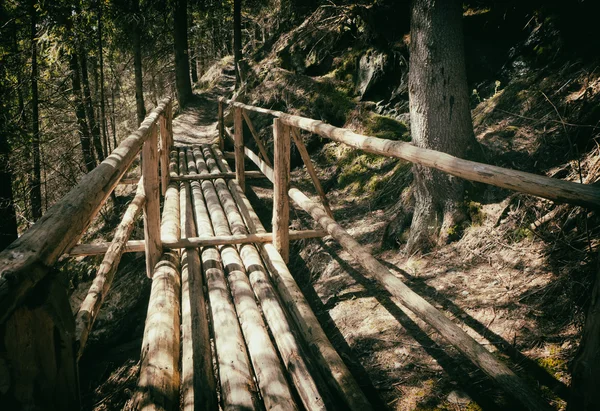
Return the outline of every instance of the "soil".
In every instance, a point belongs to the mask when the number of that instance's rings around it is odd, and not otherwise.
[[[328,193],[336,220],[396,275],[491,351],[504,360],[531,386],[538,386],[557,409],[565,409],[569,380],[568,365],[576,349],[584,302],[572,297],[587,288],[573,284],[573,272],[589,273],[590,257],[565,236],[559,241],[546,230],[522,230],[531,209],[550,211],[550,203],[491,188],[482,191],[481,201],[474,206],[478,220],[465,229],[462,239],[424,255],[405,256],[400,250],[382,248],[381,243],[393,204],[379,204],[375,208],[369,194],[356,195],[331,187]],[[290,266],[334,346],[338,349],[370,399],[378,408],[394,410],[437,410],[518,409],[517,405],[428,326],[395,301],[354,263],[351,256],[329,237],[318,240],[304,240],[293,243]],[[83,409],[103,410],[128,409],[136,380],[147,296],[148,292],[128,314],[131,330],[119,339],[109,338],[87,353],[81,362]],[[215,88],[198,95],[192,107],[182,112],[173,124],[182,144],[215,139],[216,97],[230,92],[230,76]],[[252,179],[248,195],[266,228],[270,227],[272,191],[269,184]],[[298,210],[292,210],[292,229],[315,228],[314,221]],[[314,194],[304,167],[293,171],[293,184]],[[322,180],[330,180],[331,164],[316,162]],[[581,214],[573,208],[569,215]],[[479,133],[480,140],[484,140],[486,133]]]

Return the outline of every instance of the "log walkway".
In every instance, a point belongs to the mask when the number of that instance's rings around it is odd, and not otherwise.
[[[141,351],[140,375],[133,401],[137,410],[247,410],[256,409],[279,410],[373,409],[360,386],[330,342],[287,266],[290,240],[331,235],[399,303],[428,324],[525,408],[532,410],[552,409],[539,392],[458,326],[392,274],[336,222],[298,130],[304,130],[369,152],[401,158],[466,178],[555,200],[597,208],[600,204],[600,189],[468,161],[403,143],[363,136],[313,120],[221,99],[213,103],[217,122],[211,124],[211,115],[193,116],[194,121],[204,121],[199,132],[180,119],[172,122],[171,100],[167,98],[150,114],[137,131],[124,140],[118,148],[27,232],[0,254],[0,401],[16,409],[77,410],[79,405],[77,364],[124,252],[144,252],[151,291]],[[97,275],[77,314],[70,313],[64,285],[50,271],[60,256],[105,255]],[[76,244],[118,183],[139,185],[111,243]],[[273,232],[267,232],[245,194],[246,178],[265,178],[273,183]],[[290,177],[290,145],[296,144],[319,197],[312,199],[293,186]],[[290,231],[289,225],[290,199],[322,226],[322,230]],[[247,112],[273,117],[273,158]],[[142,156],[141,177],[123,179],[125,174],[139,152]],[[143,214],[144,241],[129,240],[138,215]],[[256,154],[245,145],[250,136],[258,149]],[[227,128],[225,113],[230,111],[234,129]],[[233,152],[223,151],[229,138]],[[258,170],[246,170],[246,163],[255,165]]]

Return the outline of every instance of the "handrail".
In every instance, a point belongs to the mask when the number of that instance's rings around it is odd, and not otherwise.
[[[271,115],[278,118],[286,125],[299,128],[329,139],[372,153],[401,159],[445,172],[452,175],[469,180],[488,184],[552,200],[558,202],[564,202],[594,208],[600,208],[600,188],[595,186],[557,179],[526,172],[514,170],[463,159],[434,150],[418,147],[406,142],[395,141],[362,135],[343,128],[335,127],[320,121],[276,111],[248,105],[228,99],[222,99],[225,103],[254,112]]]
[[[134,160],[149,136],[152,128],[171,102],[171,98],[165,98],[146,118],[139,128],[129,136],[100,164],[80,180],[79,184],[58,202],[51,207],[41,219],[8,247],[0,253],[0,323],[4,322],[30,289],[46,276],[48,270],[64,252],[73,247],[91,222]]]

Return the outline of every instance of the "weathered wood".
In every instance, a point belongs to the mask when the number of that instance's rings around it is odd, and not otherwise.
[[[318,384],[310,373],[304,354],[298,344],[275,291],[269,279],[258,250],[252,245],[243,245],[238,249],[253,290],[259,302],[268,325],[274,338],[285,366],[295,386],[305,408],[309,410],[325,409],[325,405],[318,388]],[[248,232],[241,214],[238,210],[236,203],[224,179],[214,181],[221,203],[225,209],[231,232],[238,234],[247,234]],[[218,166],[215,161],[207,162],[211,172],[218,172]],[[204,151],[205,155],[211,151],[205,146]]]
[[[309,174],[312,180],[314,186],[317,192],[321,199],[325,209],[330,217],[334,217],[330,207],[329,202],[323,189],[321,185],[318,177],[314,168],[308,152],[303,142],[300,134],[297,128],[293,127],[291,129],[291,134],[294,140],[296,146],[299,152]]]
[[[157,128],[155,124],[151,129],[149,138],[144,144],[142,151],[142,166],[143,188],[146,199],[143,212],[146,260],[146,270],[148,278],[152,278],[154,268],[162,253],[160,226],[160,203],[158,165]]]
[[[187,248],[182,251],[181,263],[182,285],[181,309],[182,323],[181,327],[182,351],[181,402],[183,411],[193,411],[197,409],[206,410],[218,410],[218,405],[216,391],[216,382],[213,374],[208,315],[203,290],[203,280],[199,255],[197,248]],[[180,201],[181,233],[183,238],[195,237],[196,233],[192,204],[191,200],[192,188],[189,183],[182,183],[180,189]],[[188,159],[193,158],[189,149],[186,154]],[[200,189],[199,184],[194,182],[196,189]]]
[[[235,159],[235,154],[232,152],[224,152],[223,154],[226,159]]]
[[[119,181],[119,185],[137,185],[139,182],[139,177],[132,177],[130,178],[123,178]]]
[[[236,178],[236,172],[231,172],[229,173],[220,173],[204,175],[180,175],[171,179],[174,181],[183,181],[202,180],[209,179],[213,180],[219,178],[224,178],[228,179],[232,178]],[[260,171],[247,171],[243,174],[245,174],[245,178],[266,178]]]
[[[28,291],[43,278],[61,255],[75,245],[87,227],[96,215],[110,194],[136,157],[150,133],[150,129],[164,109],[169,100],[168,99],[161,102],[157,108],[149,115],[138,130],[127,138],[96,168],[82,178],[78,185],[47,211],[40,220],[0,254],[0,323],[4,322]]]
[[[241,188],[245,191],[245,174],[244,141],[243,130],[242,109],[234,108],[234,142],[235,164],[235,168],[236,178]]]
[[[223,408],[227,410],[240,409],[258,409],[257,399],[249,359],[246,351],[244,339],[239,325],[235,307],[228,292],[228,287],[219,251],[213,247],[204,247],[201,256],[206,280],[213,322],[213,327]],[[221,212],[212,181],[204,180],[201,184],[203,195],[206,202],[197,200],[197,196],[194,197],[194,210],[199,232],[208,235],[214,234],[213,224],[209,216]],[[208,171],[201,152],[198,148],[194,148],[194,155],[198,172]]]
[[[600,188],[595,186],[560,180],[521,171],[513,170],[462,159],[433,150],[417,147],[409,143],[365,136],[353,132],[349,130],[332,126],[320,121],[247,105],[229,100],[224,101],[238,108],[271,115],[278,118],[288,126],[297,127],[324,137],[371,153],[400,158],[410,162],[437,169],[458,177],[504,188],[556,201],[596,208],[600,207]]]
[[[259,251],[275,284],[280,296],[298,327],[303,337],[314,356],[317,365],[329,384],[345,402],[348,409],[355,411],[367,411],[373,409],[359,386],[336,351],[331,344],[283,259],[272,244],[258,245]],[[265,233],[266,231],[247,198],[234,180],[229,180],[228,185],[250,232],[257,233]],[[215,151],[221,171],[229,171],[229,166],[219,149]]]
[[[273,233],[273,244],[287,264],[289,260],[289,199],[287,193],[289,189],[290,179],[290,129],[278,120],[280,119],[274,119],[273,125],[274,145],[274,162],[275,166],[274,170],[273,211],[272,221]]]
[[[171,180],[165,195],[163,216],[160,228],[160,233],[162,242],[175,242],[179,240],[181,231],[180,226],[179,192],[179,182]],[[170,160],[170,174],[172,175],[177,173],[178,167],[178,160],[179,156],[177,148],[175,148],[171,151]]]
[[[169,167],[170,159],[169,159],[171,148],[172,139],[168,127],[168,123],[169,119],[163,114],[160,118],[160,166],[161,188],[162,195],[165,196],[167,188],[169,184]],[[170,113],[170,108],[169,106],[165,112]]]
[[[121,257],[125,250],[127,242],[134,228],[136,219],[142,210],[145,199],[143,187],[143,182],[139,182],[136,194],[133,200],[129,205],[116,231],[113,239],[98,270],[90,288],[77,313],[75,321],[76,325],[75,332],[77,354],[78,358],[81,357],[90,332],[103,302],[111,286],[120,261]]]
[[[218,123],[217,127],[218,131],[218,143],[221,150],[224,150],[225,137],[224,134],[224,114],[223,105],[224,107],[223,99],[221,96],[218,100]]]
[[[246,111],[242,108],[242,113],[248,127],[258,147],[259,151],[262,156],[264,161],[270,166],[273,166],[268,156],[268,154],[262,141],[255,129],[252,122],[249,117]]]
[[[232,246],[222,246],[220,252],[242,331],[263,400],[267,409],[274,409],[293,402],[292,396],[288,386],[276,351],[271,341],[255,298],[242,260],[236,248]],[[219,179],[209,185],[203,182],[204,195],[216,235],[231,235],[227,217],[232,209],[223,207],[216,188],[218,184],[225,184],[224,179]],[[209,152],[205,146],[203,150],[205,162],[202,172],[207,172],[211,168],[209,164],[215,160],[208,156]]]
[[[221,236],[212,236],[192,237],[183,239],[179,239],[174,242],[168,241],[163,241],[162,245],[164,249],[177,249],[191,247],[195,248],[209,246],[215,246],[231,244],[262,243],[272,242],[273,237],[272,233],[256,233],[256,234]],[[106,253],[110,245],[107,241],[102,243],[86,244],[81,244],[73,247],[67,255],[73,257],[80,256],[101,255]],[[290,241],[303,239],[320,238],[326,236],[327,232],[321,229],[315,230],[304,230],[298,231],[290,230]],[[143,240],[130,240],[125,244],[125,248],[123,252],[144,252],[144,244]]]
[[[179,371],[180,333],[179,329],[180,319],[179,313],[180,305],[180,285],[179,256],[173,252],[165,252],[161,258],[154,271],[142,346],[140,371],[138,384],[134,399],[135,409],[147,411],[155,410],[166,411],[173,411],[179,406],[179,395],[180,375]]]

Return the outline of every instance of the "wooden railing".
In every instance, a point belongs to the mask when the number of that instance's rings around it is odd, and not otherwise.
[[[273,224],[273,245],[285,259],[289,254],[289,198],[314,218],[326,232],[339,242],[357,262],[391,294],[397,301],[435,329],[443,337],[528,410],[547,410],[552,408],[541,397],[537,391],[531,388],[508,367],[427,301],[409,288],[375,258],[333,219],[328,203],[301,139],[298,130],[304,130],[367,152],[403,159],[418,164],[440,170],[455,176],[553,200],[595,208],[600,207],[600,188],[593,186],[560,180],[457,158],[441,152],[417,147],[412,144],[361,135],[346,129],[334,127],[319,121],[253,106],[220,98],[219,103],[219,145],[223,147],[226,136],[233,142],[236,165],[237,180],[243,190],[243,164],[246,157],[255,164],[274,185]],[[292,136],[311,177],[321,201],[313,201],[304,193],[290,185],[290,136]],[[248,115],[249,111],[273,116],[273,140],[274,165],[269,161],[266,150]],[[244,146],[242,118],[246,122],[259,149],[260,155]],[[234,125],[233,134],[224,124],[224,104],[230,105],[233,111]],[[247,219],[247,224],[252,223],[251,219]]]
[[[154,265],[161,253],[159,167],[162,172],[163,191],[168,183],[168,155],[172,140],[172,120],[171,98],[162,100],[136,131],[129,136],[98,166],[82,178],[78,185],[47,211],[45,215],[6,249],[0,253],[0,337],[0,380],[4,382],[0,403],[18,409],[79,410],[77,360],[108,288],[132,230],[134,219],[143,208],[145,235],[144,248],[148,256],[147,275],[152,276]],[[136,196],[125,214],[87,297],[77,315],[77,327],[70,308],[65,282],[50,270],[59,257],[74,247],[140,152],[142,152],[142,175]],[[158,146],[158,130],[160,126],[161,147]]]

